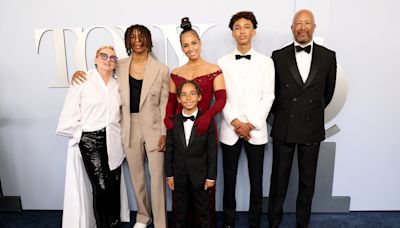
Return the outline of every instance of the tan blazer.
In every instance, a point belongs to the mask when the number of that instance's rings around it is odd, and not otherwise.
[[[168,98],[169,86],[169,75],[168,68],[153,57],[150,54],[145,68],[139,107],[139,114],[142,127],[144,130],[143,134],[146,145],[146,150],[149,152],[158,149],[158,142],[161,135],[166,135],[166,129],[163,120],[165,116],[165,111]],[[130,98],[129,75],[129,68],[131,60],[131,56],[130,58],[120,59],[116,68],[116,73],[121,91],[122,103],[122,112],[121,119],[122,137],[123,143],[126,148],[129,147],[130,137],[130,129],[131,125],[130,120]]]

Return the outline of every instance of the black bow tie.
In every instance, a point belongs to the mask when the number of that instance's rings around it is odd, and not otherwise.
[[[191,115],[193,116],[184,116],[182,115],[183,122],[186,122],[188,120],[194,121],[195,120],[195,116]]]
[[[306,45],[308,46],[302,47],[297,45],[296,47],[295,45],[296,52],[299,52],[304,51],[309,54],[311,50],[311,45]]]
[[[251,59],[251,55],[235,55],[236,60],[243,58],[245,58],[249,60]]]

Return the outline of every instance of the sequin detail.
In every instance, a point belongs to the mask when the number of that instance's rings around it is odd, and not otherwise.
[[[101,130],[93,132],[84,132],[81,139],[80,146],[85,148],[81,148],[81,152],[86,154],[86,155],[90,161],[92,167],[94,172],[94,174],[97,178],[96,179],[97,183],[104,191],[106,187],[105,185],[105,181],[107,177],[103,169],[101,157],[100,152],[102,150],[106,150],[105,128],[101,129]]]
[[[92,186],[94,214],[97,228],[108,228],[118,226],[120,210],[120,182],[121,168],[119,167],[113,170],[109,170],[106,140],[106,129],[104,128],[100,130],[92,132],[83,132],[79,146],[86,172],[90,180]]]

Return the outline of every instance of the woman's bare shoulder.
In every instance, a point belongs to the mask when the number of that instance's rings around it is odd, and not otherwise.
[[[210,62],[209,67],[212,72],[213,72],[221,70],[221,68],[216,64],[211,64]]]
[[[186,64],[185,65],[178,67],[174,69],[173,69],[171,73],[179,76],[180,75],[185,75],[185,74],[188,70]]]
[[[211,63],[204,61],[203,68],[205,68],[209,71],[214,71],[212,72],[220,70],[220,68],[217,64]]]

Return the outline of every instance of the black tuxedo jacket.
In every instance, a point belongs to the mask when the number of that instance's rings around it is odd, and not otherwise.
[[[294,44],[289,45],[279,50],[273,52],[272,57],[275,67],[275,99],[271,111],[274,116],[273,126],[271,132],[271,136],[276,139],[290,143],[316,143],[325,140],[324,115],[324,110],[331,100],[334,92],[336,77],[336,61],[335,52],[314,43],[313,46],[311,66],[309,76],[304,84],[297,66],[295,55]]]
[[[182,114],[178,114],[173,118],[174,126],[173,130],[168,130],[167,135],[167,145],[165,163],[166,173],[167,177],[174,176],[174,185],[183,187],[186,186],[187,180],[189,178],[194,188],[197,189],[203,188],[206,179],[216,180],[217,174],[217,145],[215,131],[212,120],[206,134],[199,136],[197,135],[195,126],[193,126],[188,146],[186,144],[183,122],[182,118]],[[197,117],[201,115],[199,111]]]

